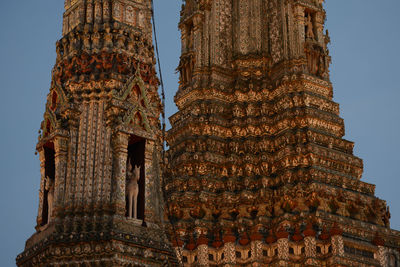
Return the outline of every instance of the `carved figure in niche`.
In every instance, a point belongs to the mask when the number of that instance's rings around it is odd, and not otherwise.
[[[69,59],[65,59],[64,61],[63,59],[62,66],[63,64],[64,75],[65,79],[69,79],[72,75],[73,69],[73,64],[71,64]]]
[[[127,164],[129,165],[127,175],[127,182],[126,193],[128,197],[128,218],[137,218],[137,203],[139,191],[139,187],[138,183],[140,178],[140,172],[141,166],[135,166],[134,170],[132,166],[132,164]]]
[[[101,55],[96,54],[92,54],[91,56],[90,65],[91,63],[94,67],[94,71],[98,72],[97,73],[102,71],[102,60]]]
[[[306,26],[306,38],[309,39],[314,39],[315,36],[314,35],[312,19],[311,14],[308,14],[306,18],[305,24]]]
[[[140,11],[138,15],[138,19],[139,27],[142,27],[143,29],[144,25],[144,15],[142,11]]]
[[[49,179],[48,175],[45,179],[45,190],[47,190],[47,194],[48,212],[48,216],[47,223],[49,223],[50,222],[53,208],[54,198],[54,183],[50,177]]]
[[[89,51],[91,48],[91,37],[90,32],[88,27],[85,27],[84,30],[84,34],[82,35],[83,43],[83,49],[87,51]]]
[[[121,15],[120,4],[117,2],[115,2],[112,11],[113,9],[113,17],[118,20],[118,18],[119,20]]]
[[[69,47],[70,45],[70,50],[72,50],[72,55],[76,54],[76,51],[78,51],[80,47],[80,36],[76,35],[78,34],[71,33],[69,40],[70,42]]]
[[[105,29],[106,31],[104,35],[104,46],[110,48],[112,48],[113,44],[113,36],[111,32],[111,28],[109,27],[108,27]]]
[[[78,63],[77,63],[80,67],[81,72],[84,74],[88,73],[92,71],[91,65],[91,61],[89,55],[86,53],[82,53],[79,59],[78,58]]]
[[[101,39],[101,34],[97,31],[94,33],[93,34],[91,38],[92,38],[92,42],[93,48],[97,50],[98,49],[100,48],[101,44],[100,45]]]
[[[284,211],[288,212],[292,212],[295,208],[297,205],[297,203],[287,195],[284,195],[284,199],[282,204],[281,207]]]
[[[123,49],[125,48],[125,42],[127,38],[125,35],[123,30],[120,30],[117,36],[117,46],[118,48]]]
[[[104,19],[108,20],[110,16],[110,9],[109,2],[107,1],[105,1],[103,5],[103,13]]]
[[[129,70],[129,59],[127,55],[123,54],[117,54],[116,57],[117,64],[117,68],[118,72],[122,74],[126,74]]]
[[[312,192],[311,194],[306,201],[306,204],[309,208],[311,212],[315,212],[318,208],[320,204],[320,201],[316,192]]]
[[[128,6],[126,9],[126,21],[131,24],[135,23],[134,22],[134,11],[132,6]]]
[[[103,51],[101,54],[102,64],[102,66],[105,71],[109,71],[113,66],[113,62],[114,56],[113,54],[109,54]]]

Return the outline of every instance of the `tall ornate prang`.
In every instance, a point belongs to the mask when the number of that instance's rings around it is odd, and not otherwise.
[[[162,106],[157,91],[159,83],[154,67],[155,61],[152,43],[151,0],[65,0],[65,11],[63,19],[63,36],[57,43],[57,58],[52,74],[52,81],[37,147],[41,164],[41,180],[36,231],[26,243],[25,251],[17,257],[17,266],[175,266],[177,261],[163,228],[163,210],[161,166],[162,136],[159,118]],[[128,201],[128,183],[134,181],[134,201]]]
[[[322,0],[186,0],[182,6],[180,28],[182,35],[182,53],[179,66],[180,84],[175,99],[179,111],[170,118],[172,128],[168,133],[168,167],[165,173],[166,191],[169,201],[166,214],[174,227],[170,229],[170,235],[179,257],[186,266],[399,266],[400,233],[389,228],[390,214],[386,202],[375,197],[375,186],[361,181],[363,166],[362,160],[353,155],[353,143],[344,139],[344,124],[339,115],[339,105],[332,100],[333,92],[329,76],[330,55],[327,47],[330,39],[324,28],[325,13]]]

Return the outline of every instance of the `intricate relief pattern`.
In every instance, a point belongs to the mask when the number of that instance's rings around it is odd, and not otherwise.
[[[316,242],[315,237],[306,237],[304,238],[305,248],[305,254],[307,258],[315,258],[316,256]]]
[[[288,239],[284,238],[278,240],[278,255],[279,259],[284,260],[288,260],[289,258],[289,244]]]
[[[26,249],[17,259],[17,266],[91,265],[112,266],[135,265],[140,261],[145,266],[177,266],[178,262],[162,228],[161,155],[161,130],[159,118],[161,113],[161,102],[157,91],[159,83],[155,70],[150,21],[146,19],[145,14],[150,14],[150,1],[86,1],[79,0],[75,2],[66,2],[63,36],[57,43],[57,58],[52,74],[52,82],[37,146],[41,162],[41,186],[39,194],[40,201],[37,222],[37,232],[27,241]],[[130,161],[140,162],[142,167],[137,167],[135,176],[128,176],[131,183],[127,183],[127,170],[128,156]],[[136,11],[143,15],[138,18],[146,33],[135,27]],[[122,23],[127,2],[126,18],[130,23]],[[114,20],[110,23],[111,8]]]
[[[283,55],[282,41],[281,32],[281,23],[279,11],[278,2],[280,0],[270,0],[269,3],[269,18],[270,18],[269,22],[270,30],[269,34],[271,46],[271,56],[274,64],[278,62],[282,59]]]

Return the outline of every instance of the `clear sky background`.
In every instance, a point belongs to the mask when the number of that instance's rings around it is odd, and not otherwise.
[[[399,63],[400,59],[400,0],[327,0],[327,25],[332,41],[330,48],[332,58],[331,77],[334,87],[334,100],[340,104],[341,116],[345,120],[346,130],[345,138],[355,142],[355,155],[364,159],[364,174],[362,180],[366,182],[376,184],[376,195],[380,198],[387,200],[391,208],[391,227],[400,230],[400,179],[399,175],[400,159],[400,84],[398,80],[400,75]],[[52,68],[55,62],[55,42],[61,37],[63,0],[0,0],[0,120],[1,124],[0,139],[0,267],[15,266],[15,256],[23,250],[25,240],[33,234],[38,206],[38,194],[40,177],[38,156],[34,155],[38,132],[44,111],[46,96],[49,90]],[[181,0],[155,0],[156,20],[163,74],[167,95],[167,116],[171,115],[177,110],[172,100],[177,87],[177,77],[175,73],[180,51],[180,39],[177,27]]]

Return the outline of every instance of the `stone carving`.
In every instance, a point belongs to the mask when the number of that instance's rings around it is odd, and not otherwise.
[[[51,87],[47,99],[46,109],[38,140],[37,148],[41,156],[41,172],[43,179],[39,196],[40,202],[36,228],[37,232],[27,241],[25,251],[17,259],[17,266],[52,266],[63,262],[65,266],[80,265],[118,266],[142,264],[149,266],[178,266],[177,261],[164,232],[162,223],[161,180],[161,145],[162,135],[160,123],[161,101],[157,91],[159,83],[154,67],[155,61],[150,17],[151,5],[150,0],[66,0],[66,8],[63,18],[63,35],[56,45],[57,59],[53,70]],[[135,153],[146,155],[146,182],[143,175],[144,167],[126,165],[131,139],[142,139]],[[146,187],[148,203],[141,202],[141,186]],[[174,215],[178,218],[186,216],[178,209]],[[129,86],[131,80],[136,80],[134,88]],[[144,218],[140,223],[133,218]],[[146,208],[145,217],[142,208],[145,204]],[[45,175],[54,172],[50,179]],[[118,240],[115,247],[111,240]],[[126,215],[133,219],[122,219]],[[129,259],[123,257],[128,252]],[[78,245],[69,246],[71,242]]]
[[[306,16],[305,20],[306,30],[306,38],[309,39],[313,40],[315,37],[314,32],[314,28],[312,20],[312,15],[310,13]]]
[[[179,89],[174,99],[180,111],[170,118],[172,128],[167,135],[169,150],[162,162],[162,133],[159,118],[162,108],[157,91],[159,83],[155,72],[150,23],[151,0],[76,0],[66,3],[63,37],[57,44],[57,57],[52,76],[53,80],[37,149],[49,146],[49,140],[54,139],[58,185],[50,185],[55,179],[46,181],[40,193],[41,205],[49,203],[48,222],[53,214],[52,223],[43,227],[43,212],[38,214],[38,233],[28,240],[26,250],[17,260],[18,266],[93,265],[93,258],[100,266],[129,266],[139,264],[149,266],[178,266],[173,253],[177,251],[185,266],[248,266],[291,265],[324,266],[333,263],[348,266],[379,266],[379,247],[396,249],[400,247],[399,233],[388,229],[390,214],[385,202],[375,197],[373,185],[360,181],[363,168],[362,160],[353,155],[353,143],[344,139],[344,122],[339,116],[339,105],[332,100],[332,86],[329,80],[329,34],[323,35],[325,12],[319,0],[185,0],[181,11],[182,53],[178,69],[181,75]],[[146,164],[146,181],[140,175],[141,167],[125,164],[135,139],[146,138],[145,148]],[[146,187],[146,215],[142,227],[134,218],[138,217],[139,182]],[[353,257],[344,249],[343,238],[365,252]],[[168,236],[154,229],[163,229],[161,200],[164,192]],[[382,233],[380,242],[367,245],[374,231]],[[60,149],[59,138],[65,139],[68,149]],[[54,192],[57,193],[57,214],[53,212]],[[172,241],[175,251],[168,246],[167,236]],[[47,172],[43,163],[42,176]],[[336,222],[341,230],[331,225]],[[130,219],[120,219],[126,214]]]
[[[139,27],[143,28],[145,23],[145,16],[143,12],[144,11],[139,11],[138,18],[138,23]]]
[[[47,212],[48,214],[47,223],[50,223],[52,215],[54,202],[54,190],[55,192],[54,184],[53,180],[49,177],[47,176],[45,179],[45,189],[47,192],[47,200],[48,208]]]
[[[181,73],[179,90],[174,98],[180,111],[171,117],[172,128],[168,133],[168,164],[165,171],[166,193],[173,211],[174,226],[192,238],[190,252],[184,245],[182,253],[187,256],[187,266],[196,265],[200,256],[195,249],[197,228],[204,228],[210,233],[217,228],[230,229],[235,233],[229,240],[238,238],[238,242],[224,242],[223,248],[230,247],[237,257],[234,261],[229,259],[228,251],[224,251],[224,261],[211,254],[208,264],[217,266],[225,264],[252,265],[256,253],[249,251],[248,238],[244,238],[246,230],[258,225],[265,233],[272,231],[265,242],[260,240],[263,252],[257,262],[260,266],[268,266],[281,260],[280,265],[291,265],[295,258],[301,265],[320,266],[338,261],[330,254],[333,248],[327,245],[331,235],[327,232],[330,223],[337,222],[349,235],[362,237],[365,241],[371,228],[363,222],[373,223],[381,230],[389,220],[384,202],[375,197],[373,186],[360,181],[363,167],[361,160],[353,155],[353,143],[343,139],[344,125],[339,115],[339,107],[332,99],[332,89],[329,79],[329,66],[328,35],[323,36],[323,19],[325,15],[320,1],[269,0],[201,1],[186,0],[182,8],[180,27],[182,31],[182,53],[178,69]],[[188,67],[192,53],[203,59],[203,63],[196,62],[195,75],[191,75]],[[189,51],[192,25],[195,31],[195,51]],[[347,265],[361,265],[357,261],[344,255]],[[375,198],[377,208],[369,208],[367,203],[373,203]],[[226,46],[227,40],[234,41],[232,46]],[[339,244],[335,244],[335,252],[339,253]],[[220,243],[210,240],[209,246]],[[251,244],[258,238],[251,236]],[[278,231],[283,224],[285,231]],[[336,240],[342,235],[336,232]],[[393,232],[387,236],[395,237]]]
[[[128,198],[128,218],[132,218],[137,219],[137,208],[139,189],[139,185],[138,183],[140,179],[140,173],[141,167],[136,165],[133,169],[132,164],[128,164],[127,178],[126,193],[126,194]]]

